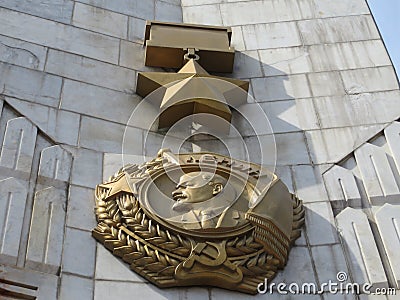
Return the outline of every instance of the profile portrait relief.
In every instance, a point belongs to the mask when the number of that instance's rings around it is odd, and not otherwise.
[[[210,172],[200,171],[183,174],[180,178],[175,190],[172,193],[172,197],[175,202],[172,206],[172,210],[179,213],[181,213],[169,221],[180,222],[185,229],[204,229],[228,227],[232,227],[237,226],[245,222],[244,213],[232,207],[234,205],[238,195],[235,189],[225,177]]]

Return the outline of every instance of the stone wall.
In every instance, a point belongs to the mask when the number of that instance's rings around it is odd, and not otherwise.
[[[400,116],[400,92],[397,78],[365,0],[334,1],[328,0],[127,0],[113,1],[91,0],[0,0],[0,100],[3,107],[0,122],[0,138],[3,142],[0,159],[0,198],[9,200],[0,204],[0,229],[2,240],[0,254],[0,274],[12,283],[5,284],[0,280],[0,287],[45,299],[167,299],[237,299],[253,297],[214,288],[185,288],[161,290],[147,283],[92,238],[89,231],[95,226],[93,187],[120,168],[123,137],[127,122],[142,99],[135,93],[137,72],[158,70],[144,66],[144,20],[152,20],[232,26],[232,39],[236,52],[234,72],[226,76],[250,80],[251,96],[243,108],[247,111],[264,110],[272,127],[277,148],[277,172],[292,191],[303,200],[307,209],[305,230],[291,252],[287,266],[273,282],[312,282],[320,284],[335,279],[338,272],[345,271],[353,282],[371,281],[375,287],[399,287],[398,252],[398,226],[387,219],[398,220],[399,191],[398,148],[397,120]],[[143,156],[153,156],[161,145],[163,134],[138,126],[128,130],[132,139],[123,162],[142,162]],[[249,126],[234,114],[233,123],[243,137],[253,160],[260,162],[259,151],[272,137],[268,129],[257,138]],[[225,151],[216,139],[200,139],[184,144],[185,151]],[[343,299],[344,295],[312,295],[280,296],[276,294],[255,297],[277,299]],[[230,147],[240,159],[243,151],[233,140]],[[47,213],[49,204],[56,214],[42,219],[36,216]],[[20,233],[11,235],[6,229],[15,225]],[[40,256],[48,243],[53,254]],[[62,163],[63,168],[54,172],[54,162]],[[168,145],[175,151],[180,138]],[[38,289],[21,288],[21,283]],[[265,122],[254,117],[250,122]],[[396,299],[374,295],[378,299]],[[374,157],[372,166],[367,157]],[[346,299],[357,299],[349,294]],[[359,299],[370,299],[365,295]]]

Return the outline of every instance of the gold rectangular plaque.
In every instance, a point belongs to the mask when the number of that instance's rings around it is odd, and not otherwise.
[[[200,25],[188,24],[183,24],[149,21],[147,20],[145,36],[146,50],[145,65],[156,67],[181,68],[185,63],[184,56],[187,52],[187,49],[195,49],[200,58],[199,62],[203,68],[210,72],[232,72],[234,59],[234,48],[230,46],[232,32],[230,27],[221,27]]]

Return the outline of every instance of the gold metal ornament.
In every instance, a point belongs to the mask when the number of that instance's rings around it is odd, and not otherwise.
[[[204,68],[210,72],[232,72],[233,68],[235,51],[231,44],[231,39],[232,31],[230,27],[189,24],[174,23],[154,21],[146,21],[145,40],[146,49],[145,64],[147,66],[172,68],[179,69],[186,63],[185,55],[189,49],[193,50],[193,57],[199,57],[199,62]]]
[[[229,132],[232,115],[231,108],[236,108],[247,102],[249,82],[241,80],[212,75],[207,72],[232,72],[233,68],[235,52],[231,44],[232,31],[230,27],[214,26],[147,21],[145,35],[145,66],[165,67],[179,69],[178,73],[166,72],[139,72],[137,79],[137,94],[146,97],[145,101],[152,103],[155,107],[159,107],[160,112],[158,118],[158,129],[169,128],[185,117],[191,117],[192,121],[222,133]],[[213,114],[215,118],[210,117]]]
[[[249,82],[230,78],[215,76],[209,74],[193,59],[189,59],[187,63],[176,73],[154,72],[142,72],[138,74],[137,87],[136,91],[139,96],[146,97],[157,89],[157,93],[147,99],[160,107],[158,128],[166,128],[170,127],[182,118],[191,116],[194,121],[208,126],[222,132],[229,132],[229,126],[232,115],[230,107],[238,107],[247,102],[247,94],[249,86]],[[219,117],[213,119],[205,118],[203,114],[211,114]]]
[[[304,219],[304,209],[301,201],[291,194],[277,176],[258,165],[237,160],[214,153],[200,153],[174,154],[165,149],[159,151],[158,156],[152,160],[141,165],[128,165],[122,168],[107,182],[96,186],[96,215],[98,224],[91,234],[115,255],[127,263],[131,269],[159,287],[207,285],[253,294],[257,293],[257,286],[266,279],[271,280],[279,270],[285,266],[291,245],[300,235]]]

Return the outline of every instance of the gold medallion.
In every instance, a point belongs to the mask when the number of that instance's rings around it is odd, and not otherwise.
[[[304,220],[304,209],[300,200],[290,193],[279,178],[261,166],[212,153],[173,154],[168,150],[160,150],[157,157],[150,161],[141,165],[128,165],[119,170],[109,181],[96,187],[96,213],[98,224],[92,233],[95,238],[129,265],[131,269],[159,287],[209,285],[252,294],[257,293],[258,284],[274,277],[277,271],[285,266],[292,243],[299,237]]]

